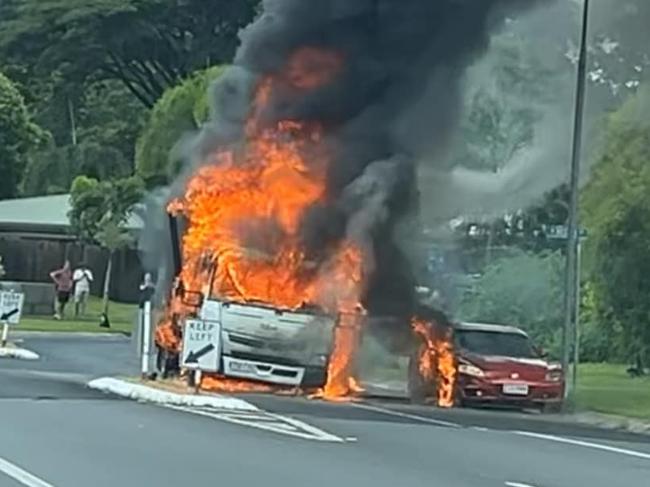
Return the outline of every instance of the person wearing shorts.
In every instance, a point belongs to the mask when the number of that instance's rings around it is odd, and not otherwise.
[[[87,303],[90,292],[90,286],[93,281],[93,276],[92,272],[84,262],[73,272],[74,290],[75,316],[76,317],[85,315]]]
[[[66,260],[63,267],[61,269],[51,272],[50,276],[54,282],[56,297],[54,319],[61,320],[65,315],[65,307],[69,301],[71,292],[73,287],[73,280],[70,262]]]

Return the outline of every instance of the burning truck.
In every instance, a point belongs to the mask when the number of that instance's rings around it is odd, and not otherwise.
[[[156,343],[169,357],[179,354],[187,319],[217,320],[222,326],[223,357],[218,373],[202,375],[200,387],[215,390],[265,390],[277,385],[321,387],[320,396],[342,399],[358,390],[355,359],[363,333],[376,333],[393,353],[411,356],[411,387],[419,395],[434,395],[440,405],[452,405],[456,369],[452,342],[444,316],[418,306],[411,262],[402,245],[418,212],[417,163],[437,160],[452,130],[460,102],[460,83],[465,69],[489,42],[489,31],[506,17],[504,9],[533,2],[517,0],[318,0],[263,0],[263,14],[241,34],[241,44],[234,63],[211,88],[211,119],[190,144],[185,144],[186,170],[165,210],[184,222],[177,255],[177,283],[156,332]]]

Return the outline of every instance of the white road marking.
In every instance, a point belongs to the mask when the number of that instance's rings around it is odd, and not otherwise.
[[[53,487],[51,484],[26,471],[14,464],[0,457],[0,472],[5,474],[20,483],[28,487]]]
[[[505,482],[505,486],[510,487],[536,487],[529,484],[522,483],[518,482]]]
[[[605,451],[630,456],[647,460],[650,460],[650,454],[638,451],[615,447],[603,444],[595,443],[567,438],[551,435],[541,434],[523,431],[514,431],[514,433],[523,436],[550,441],[567,444]]]
[[[323,442],[344,443],[346,440],[303,422],[293,418],[272,413],[265,413],[260,411],[249,414],[214,411],[209,411],[202,409],[196,409],[171,405],[165,405],[165,407],[176,410],[207,417],[234,424],[250,427],[303,439]]]
[[[362,403],[349,403],[355,407],[385,414],[406,419],[408,419],[439,426],[452,427],[458,428],[461,425],[454,423],[425,417],[402,412]]]

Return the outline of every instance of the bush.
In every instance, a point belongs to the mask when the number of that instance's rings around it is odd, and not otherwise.
[[[223,73],[224,67],[213,67],[200,72],[180,85],[166,91],[154,107],[142,133],[137,141],[136,152],[136,169],[138,174],[151,185],[165,184],[174,178],[179,171],[180,161],[173,154],[172,150],[184,135],[195,132],[206,120],[208,116],[208,86]]]
[[[483,275],[473,284],[472,288],[461,301],[459,312],[460,318],[469,321],[485,322],[518,326],[527,331],[535,342],[556,356],[558,355],[558,338],[563,318],[563,271],[564,257],[558,253],[533,254],[521,251],[512,256],[500,258],[489,265]]]

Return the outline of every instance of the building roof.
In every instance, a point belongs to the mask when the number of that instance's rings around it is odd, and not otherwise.
[[[70,223],[67,215],[71,209],[69,194],[56,195],[5,200],[0,200],[0,231],[6,231],[22,233],[31,233],[68,234],[70,230]],[[139,216],[132,214],[127,223],[127,228],[131,230],[139,230],[143,228],[143,221]]]

